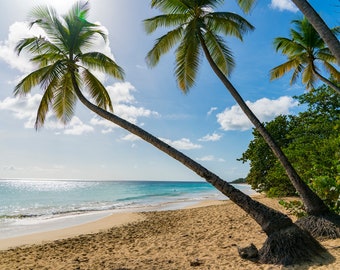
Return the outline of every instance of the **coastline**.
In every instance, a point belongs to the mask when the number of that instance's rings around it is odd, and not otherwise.
[[[254,243],[259,249],[266,237],[259,226],[245,213],[228,199],[227,201],[205,201],[177,210],[121,213],[114,214],[96,221],[77,226],[50,232],[15,238],[17,242],[12,241],[12,248],[0,251],[0,265],[5,269],[35,269],[39,268],[52,269],[163,269],[192,269],[195,264],[194,269],[261,269],[267,270],[290,269],[316,269],[320,270],[329,269],[340,269],[340,240],[330,240],[321,242],[336,260],[330,261],[318,261],[304,265],[284,268],[273,265],[261,265],[241,259],[238,254],[237,248]],[[271,199],[256,195],[254,198],[271,207],[283,211],[276,199]],[[34,241],[25,246],[17,247],[26,240]]]

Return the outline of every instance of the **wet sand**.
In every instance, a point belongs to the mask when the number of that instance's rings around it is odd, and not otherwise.
[[[334,258],[334,260],[320,260],[302,265],[290,267],[284,267],[273,265],[262,265],[239,258],[237,248],[254,243],[259,249],[267,237],[258,225],[244,212],[230,201],[218,202],[206,202],[197,206],[179,210],[136,213],[121,213],[90,223],[65,229],[27,236],[4,240],[0,240],[0,249],[8,249],[0,251],[0,270],[27,269],[92,269],[130,270],[205,269],[261,269],[265,270],[288,269],[308,270],[313,269],[325,270],[330,269],[340,269],[340,239],[321,242]],[[257,196],[256,199],[276,209],[283,210],[276,200]]]

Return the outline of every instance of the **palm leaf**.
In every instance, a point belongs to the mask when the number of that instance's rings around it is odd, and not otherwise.
[[[44,125],[46,116],[50,108],[50,106],[52,103],[54,95],[54,90],[55,88],[58,84],[58,79],[56,78],[54,78],[46,89],[43,95],[37,111],[37,114],[35,124],[35,128],[38,129],[42,127]]]
[[[82,78],[84,79],[83,83],[88,90],[90,95],[94,100],[95,104],[104,109],[108,109],[113,112],[113,108],[111,100],[109,95],[106,89],[103,85],[88,69],[84,69],[82,73]]]
[[[30,92],[32,88],[40,84],[43,79],[50,70],[51,68],[50,66],[46,66],[36,70],[32,72],[22,79],[16,86],[14,90],[14,96],[21,95],[25,95]]]
[[[171,14],[161,15],[150,18],[143,21],[145,30],[148,34],[152,33],[160,27],[171,27],[176,26],[187,23],[188,20],[190,16],[191,15],[186,13],[184,14]]]
[[[239,0],[237,1],[239,6],[245,13],[249,13],[255,2],[255,0]]]
[[[154,66],[159,62],[161,55],[165,54],[166,53],[176,45],[182,37],[183,35],[183,31],[184,31],[182,27],[179,27],[169,32],[156,40],[156,42],[153,47],[148,53],[146,58],[148,66]]]
[[[124,78],[124,72],[122,68],[113,60],[105,55],[99,52],[91,52],[80,55],[78,59],[86,66],[93,69],[101,71],[112,76],[117,79],[123,80]]]
[[[191,34],[197,30],[193,24],[189,24],[185,31],[185,35],[176,51],[176,65],[175,72],[178,84],[180,89],[184,91],[185,93],[194,85],[197,73],[198,68],[200,63],[200,43],[197,35]]]
[[[229,49],[225,44],[222,38],[209,31],[207,32],[206,32],[203,38],[211,56],[214,61],[219,68],[224,74],[228,76],[231,72],[235,65],[233,58],[232,52]]]
[[[184,2],[186,1],[178,0],[152,0],[151,3],[151,7],[154,8],[158,8],[161,12],[166,13],[186,13],[187,9],[188,11],[188,7],[187,3]]]
[[[340,72],[332,65],[328,62],[327,61],[323,61],[323,64],[326,69],[327,70],[328,70],[331,75],[335,80],[339,82],[340,80]]]
[[[254,28],[249,22],[242,17],[234,13],[228,12],[213,12],[215,13],[210,13],[205,16],[204,19],[207,25],[207,29],[214,32],[221,32],[225,35],[229,35],[234,36],[242,40],[244,34],[248,32],[253,30]]]
[[[272,69],[271,68],[270,75],[270,79],[273,80],[281,77],[293,69],[296,69],[298,66],[298,64],[296,60],[294,59],[292,59]]]
[[[62,123],[67,124],[72,118],[74,114],[75,105],[77,98],[73,89],[73,87],[70,73],[66,73],[62,78],[59,83],[58,86],[54,90],[53,106],[53,110],[56,116]]]

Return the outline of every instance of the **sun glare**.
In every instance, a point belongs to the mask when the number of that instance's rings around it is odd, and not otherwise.
[[[77,2],[77,0],[35,0],[35,3],[39,5],[46,5],[54,7],[56,9],[58,13],[62,14],[66,12],[71,8],[73,4]]]

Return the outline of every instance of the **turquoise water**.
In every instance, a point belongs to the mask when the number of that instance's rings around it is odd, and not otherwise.
[[[204,200],[223,200],[228,199],[209,184],[205,182],[199,182],[151,181],[66,181],[60,180],[54,181],[40,180],[0,180],[0,238],[4,238],[7,234],[12,235],[14,230],[25,228],[30,225],[37,225],[45,223],[49,220],[55,220],[61,217],[76,217],[79,223],[82,215],[89,213],[106,213],[109,211],[125,211],[123,210],[135,211],[149,209],[175,209]],[[248,185],[234,185],[248,195],[255,193]]]

